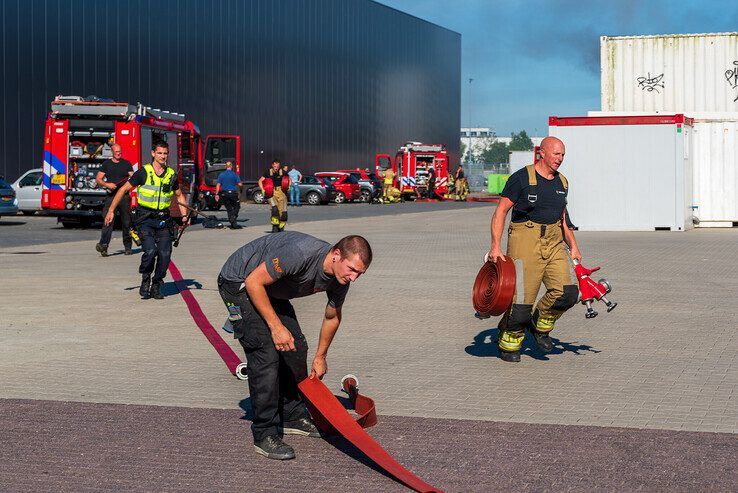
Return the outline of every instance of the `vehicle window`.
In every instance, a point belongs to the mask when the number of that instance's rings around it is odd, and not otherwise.
[[[317,181],[315,177],[309,176],[303,176],[303,183],[306,184],[316,184]]]
[[[357,182],[359,180],[361,180],[361,174],[359,173],[353,173],[352,171],[351,176],[355,178],[356,178]]]
[[[374,173],[370,173],[369,176],[370,180],[379,180],[378,176]]]
[[[335,176],[323,176],[322,179],[330,184],[333,184],[337,179],[337,177]]]
[[[357,184],[359,183],[359,181],[354,174],[349,174],[351,175],[346,176],[344,180],[344,183]]]
[[[4,179],[0,178],[0,188],[11,188],[10,186]]]
[[[28,186],[35,186],[41,184],[41,180],[42,174],[38,172],[33,172],[35,173],[30,173],[20,180],[19,186],[23,187]]]

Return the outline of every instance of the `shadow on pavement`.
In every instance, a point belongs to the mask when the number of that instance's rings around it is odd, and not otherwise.
[[[160,291],[163,296],[168,297],[166,296],[178,295],[179,291],[177,287],[175,282],[166,282],[161,285]],[[184,282],[188,288],[194,287],[195,289],[200,290],[202,289],[202,284],[194,279],[184,279],[180,282]]]
[[[544,354],[539,351],[532,337],[528,332],[521,348],[521,355],[526,355],[539,360],[548,360],[550,355],[562,354],[565,352],[571,352],[580,356],[584,352],[598,353],[602,351],[585,344],[578,344],[570,342],[564,342],[554,337],[551,337],[554,347],[550,353]],[[490,328],[482,331],[474,337],[472,344],[465,348],[465,352],[471,356],[482,357],[499,357],[500,352],[497,343],[499,328]]]
[[[113,253],[108,253],[108,257],[118,256],[120,255],[124,255],[124,250],[118,250]],[[135,255],[142,252],[142,248],[134,248],[136,249],[132,249],[133,255]]]

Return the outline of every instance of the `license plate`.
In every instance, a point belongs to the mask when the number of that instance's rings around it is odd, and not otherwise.
[[[65,184],[66,178],[64,174],[54,174],[51,179],[51,183],[61,185]]]

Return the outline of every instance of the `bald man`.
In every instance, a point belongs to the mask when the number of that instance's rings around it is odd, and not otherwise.
[[[97,185],[106,190],[107,195],[102,214],[103,219],[108,213],[117,190],[126,183],[134,171],[131,163],[127,160],[122,158],[122,147],[114,142],[111,146],[112,157],[103,162],[96,176]],[[132,240],[130,234],[131,226],[130,201],[129,195],[125,195],[121,201],[117,204],[116,209],[120,216],[122,225],[121,229],[125,255],[132,255]],[[113,224],[103,224],[100,241],[96,245],[96,250],[104,257],[108,257],[108,247],[112,236]]]
[[[565,146],[559,138],[546,137],[540,145],[540,158],[534,163],[512,174],[504,187],[499,204],[492,218],[491,227],[492,245],[487,256],[494,261],[505,261],[500,245],[507,213],[512,209],[511,221],[508,231],[507,255],[515,262],[516,276],[516,290],[512,304],[500,322],[498,340],[501,357],[505,362],[520,362],[520,352],[526,329],[530,330],[539,349],[546,354],[554,348],[549,335],[557,319],[578,301],[578,285],[573,270],[572,259],[582,260],[572,229],[568,227],[566,210],[568,189],[567,180],[558,170],[564,160]],[[532,310],[542,282],[547,290]]]

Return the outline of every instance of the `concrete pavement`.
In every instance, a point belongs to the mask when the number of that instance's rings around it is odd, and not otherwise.
[[[736,400],[738,342],[734,336],[738,315],[728,295],[738,291],[738,260],[734,254],[738,230],[697,230],[685,233],[578,233],[585,265],[603,265],[602,273],[615,286],[611,298],[620,304],[614,312],[585,321],[583,307],[576,306],[560,320],[554,333],[556,350],[548,356],[539,355],[528,340],[521,364],[513,365],[498,360],[495,344],[497,319],[476,320],[470,302],[471,285],[489,244],[488,227],[493,206],[312,222],[292,220],[289,227],[333,241],[350,232],[368,237],[376,257],[369,271],[351,287],[344,310],[344,321],[329,354],[326,382],[337,391],[341,376],[350,372],[359,375],[363,392],[375,398],[379,415],[409,418],[422,436],[424,419],[496,421],[503,430],[525,430],[523,440],[534,440],[539,433],[520,424],[575,425],[568,433],[605,427],[675,431],[709,432],[695,440],[728,445],[706,452],[719,466],[727,449],[735,452],[738,411]],[[0,324],[0,398],[235,410],[247,394],[246,385],[232,377],[194,324],[171,283],[166,285],[166,300],[141,302],[136,294],[138,257],[113,256],[104,260],[93,252],[94,240],[0,249],[4,286]],[[214,281],[225,258],[240,245],[268,231],[266,209],[259,225],[258,215],[240,231],[190,229],[173,259],[195,288],[195,295],[215,326],[226,316]],[[325,296],[321,294],[294,302],[309,344],[315,347]],[[610,483],[530,483],[526,489],[629,489]],[[222,432],[248,439],[247,427],[226,416]],[[452,491],[473,491],[478,478],[469,473],[467,483],[455,482]],[[445,446],[431,426],[424,440],[436,447]],[[468,443],[497,436],[480,424],[490,435],[466,436]],[[738,487],[738,480],[727,474],[727,486]],[[251,462],[259,458],[247,453],[241,460]],[[476,429],[459,424],[464,434]],[[238,354],[242,353],[235,341],[229,340]],[[472,464],[457,463],[462,471]],[[642,481],[632,489],[647,487]]]

